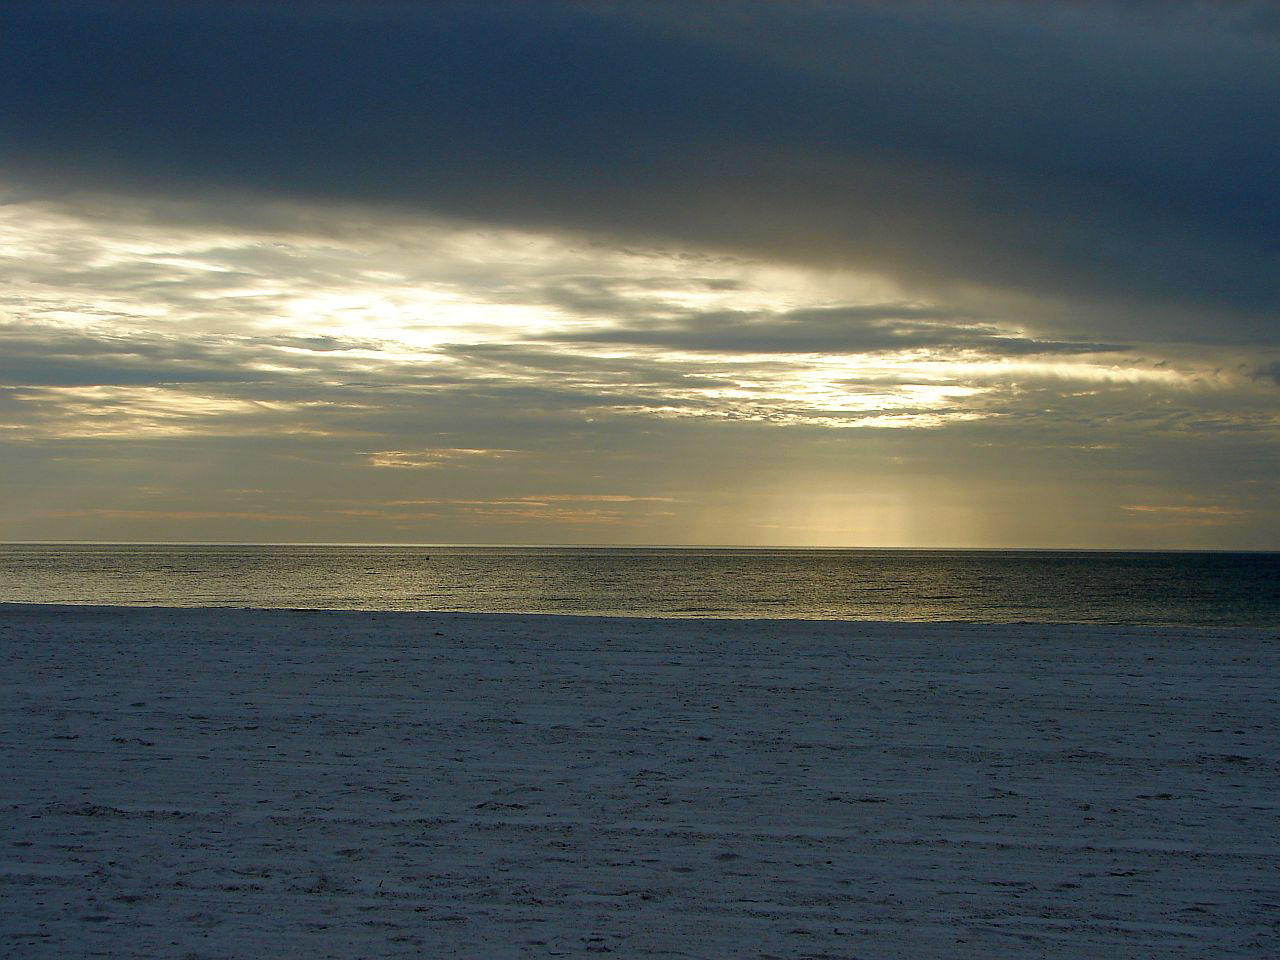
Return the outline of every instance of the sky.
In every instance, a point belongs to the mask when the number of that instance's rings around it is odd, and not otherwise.
[[[1280,549],[1280,12],[1273,4],[1156,2],[484,3],[9,0],[0,11],[0,540],[638,544],[865,547]]]

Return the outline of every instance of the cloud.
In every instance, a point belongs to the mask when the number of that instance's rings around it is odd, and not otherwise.
[[[1187,526],[1218,526],[1242,523],[1253,514],[1254,510],[1212,505],[1124,505],[1123,510],[1142,515],[1154,515],[1164,521]]]
[[[955,311],[897,303],[799,309],[773,313],[752,313],[728,311],[693,313],[668,321],[621,325],[549,335],[541,338],[581,343],[609,343],[654,346],[695,351],[770,354],[807,353],[875,353],[926,349],[975,351],[990,355],[1085,354],[1132,351],[1132,345],[1081,341],[1057,341],[1018,336]]]
[[[540,144],[572,177],[486,155],[455,184],[379,182],[386,160],[369,164],[370,182],[328,183],[305,174],[277,188],[260,174],[302,149],[283,128],[280,157],[252,155],[227,166],[233,147],[217,146],[206,165],[163,170],[164,156],[118,144],[99,173],[69,167],[71,130],[8,155],[0,236],[0,536],[34,538],[737,543],[1274,546],[1280,470],[1274,338],[1250,343],[1248,298],[1158,307],[1137,282],[1118,291],[1087,277],[1064,291],[1019,266],[1017,257],[1052,256],[1063,235],[1052,217],[1024,235],[1001,290],[965,263],[994,250],[985,227],[944,242],[952,199],[926,211],[928,192],[954,182],[952,166],[902,202],[913,227],[852,204],[868,185],[855,177],[880,146],[783,138],[768,166],[849,162],[838,176],[745,180],[762,148],[753,140],[709,177],[701,130],[665,145],[691,163],[664,181],[639,169],[623,189],[617,172]],[[674,41],[800,84],[869,84],[884,64],[841,60],[812,29],[813,17],[898,18],[906,8],[728,7],[723,25],[646,7],[551,8],[550,22],[596,24],[660,47]],[[338,10],[377,22],[365,7],[293,6],[304,47]],[[772,8],[780,45],[762,48],[743,26]],[[723,132],[765,137],[744,105],[737,116],[708,116]],[[160,8],[118,5],[120,39]],[[219,5],[241,27],[283,7]],[[1118,208],[1082,204],[1069,216],[1099,229]],[[661,110],[637,125],[640,148],[669,121]],[[410,168],[424,120],[407,111]],[[212,7],[172,6],[163,17],[214,16]],[[507,207],[478,192],[481,182],[514,192]],[[1017,195],[992,216],[1031,217]],[[511,9],[470,7],[482,28]],[[1162,504],[1214,504],[1218,512],[1160,509]],[[1026,17],[1011,7],[990,7],[986,16]],[[437,17],[389,5],[387,16]],[[128,121],[129,103],[99,125]],[[61,7],[94,18],[98,4]]]
[[[518,453],[517,451],[500,449],[439,448],[412,451],[398,450],[379,451],[368,454],[368,461],[372,466],[407,469],[433,469],[442,467],[452,461],[477,458],[492,459],[501,459]]]
[[[885,286],[867,280],[691,251],[578,244],[563,237],[480,229],[450,221],[386,222],[375,232],[338,219],[329,234],[293,229],[300,215],[281,205],[272,230],[199,223],[200,202],[161,204],[171,216],[157,217],[152,205],[125,212],[102,200],[79,204],[27,201],[0,208],[0,259],[9,281],[0,303],[0,428],[13,438],[308,436],[328,438],[371,465],[458,470],[481,462],[444,450],[510,450],[552,441],[582,422],[705,420],[782,426],[932,429],[986,419],[1047,423],[1057,417],[1124,422],[1137,389],[1185,394],[1146,423],[1204,423],[1204,405],[1218,404],[1214,430],[1262,429],[1268,424],[1249,393],[1268,389],[1240,354],[1163,353],[1146,344],[1038,335],[1025,324],[941,302],[885,298]],[[1063,398],[1072,388],[1092,397]]]
[[[32,2],[6,3],[0,35],[0,168],[23,189],[42,193],[74,187],[170,196],[213,191],[449,215],[497,224],[734,250],[772,259],[880,272],[931,293],[981,288],[1074,303],[1125,341],[1135,332],[1248,343],[1273,340],[1280,295],[1280,195],[1271,147],[1280,137],[1280,43],[1265,5],[864,3],[689,6],[544,4]]]
[[[48,511],[40,514],[45,519],[73,520],[94,519],[109,520],[179,522],[203,521],[224,522],[231,520],[244,520],[256,523],[269,522],[281,522],[300,525],[313,522],[315,517],[298,513],[288,514],[235,511],[161,510],[139,510],[104,508],[91,508],[87,509]]]
[[[183,383],[249,382],[265,380],[265,374],[255,372],[235,343],[208,338],[202,341],[189,338],[167,338],[136,330],[121,334],[88,334],[47,325],[0,323],[0,339],[5,351],[0,356],[0,384],[10,386],[47,386],[80,387],[102,385],[127,386],[148,386]]]

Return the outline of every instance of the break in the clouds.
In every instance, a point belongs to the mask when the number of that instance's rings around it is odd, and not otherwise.
[[[1267,547],[1277,544],[1280,281],[1280,24],[1265,4],[531,4],[41,2],[6,4],[0,22],[0,452],[4,460],[0,537],[55,538]]]

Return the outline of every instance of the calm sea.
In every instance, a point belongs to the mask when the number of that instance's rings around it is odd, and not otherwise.
[[[1174,553],[691,549],[344,546],[111,545],[11,545],[0,545],[0,602],[556,613],[688,617],[914,620],[1280,626],[1280,553]]]

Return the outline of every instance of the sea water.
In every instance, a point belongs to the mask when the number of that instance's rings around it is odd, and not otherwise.
[[[683,617],[1280,626],[1280,553],[961,551],[408,546],[0,544],[0,602],[541,613]]]

